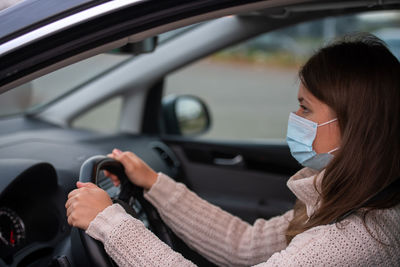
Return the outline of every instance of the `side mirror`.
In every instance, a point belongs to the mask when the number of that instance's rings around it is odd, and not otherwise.
[[[189,136],[197,135],[206,132],[210,128],[211,122],[210,116],[206,104],[200,99],[196,97],[188,95],[184,95],[178,96],[172,95],[164,98],[162,101],[162,125],[165,133],[174,135]]]

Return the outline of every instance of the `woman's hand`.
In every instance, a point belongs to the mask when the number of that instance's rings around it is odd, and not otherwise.
[[[107,193],[92,183],[85,183],[77,182],[78,189],[71,191],[68,196],[68,199],[65,206],[67,210],[68,223],[72,226],[80,228],[86,230],[91,222],[99,213],[112,204],[111,200]]]
[[[144,162],[137,156],[131,152],[123,152],[118,149],[114,149],[111,154],[108,154],[108,157],[112,158],[121,162],[125,168],[125,172],[130,181],[136,185],[145,189],[150,189],[152,185],[157,181],[158,174],[153,170]],[[115,186],[118,186],[120,182],[117,176],[109,172],[105,171],[105,175],[111,178]]]

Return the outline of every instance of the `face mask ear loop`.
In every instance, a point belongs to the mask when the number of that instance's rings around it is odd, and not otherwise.
[[[317,125],[319,126],[317,127],[322,126],[326,125],[335,121],[337,121],[337,118],[336,118],[334,119],[333,119],[324,123]],[[327,152],[327,154],[331,154],[331,153],[336,151],[340,148],[338,147],[336,148],[335,148]]]
[[[336,117],[335,119],[333,119],[329,121],[319,124],[318,127],[323,126],[338,120]]]
[[[336,151],[340,149],[339,148],[338,146],[337,148],[335,148],[331,150],[328,152],[327,153],[327,154],[331,154],[331,153]]]

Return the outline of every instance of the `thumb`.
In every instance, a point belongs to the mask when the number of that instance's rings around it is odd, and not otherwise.
[[[94,184],[89,182],[87,183],[83,183],[78,181],[76,184],[77,186],[77,188],[85,188],[83,187],[92,188],[96,188],[98,187]]]

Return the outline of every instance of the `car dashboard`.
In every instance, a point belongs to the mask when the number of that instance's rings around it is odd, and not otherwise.
[[[0,266],[50,266],[61,257],[67,258],[74,267],[70,236],[71,228],[67,222],[66,211],[64,206],[69,192],[74,189],[78,177],[81,164],[88,158],[94,155],[105,155],[111,152],[114,147],[124,150],[129,150],[134,152],[144,159],[151,167],[172,176],[177,174],[176,164],[166,159],[165,154],[171,153],[165,145],[156,137],[146,137],[127,134],[100,134],[81,130],[65,129],[50,125],[41,126],[36,128],[34,120],[28,122],[34,126],[19,132],[18,125],[28,125],[17,120],[9,126],[15,130],[8,129],[0,133],[0,167],[2,171],[2,176],[0,180]],[[118,191],[107,178],[98,184],[111,195],[115,195]]]
[[[52,165],[32,160],[16,159],[11,159],[7,160],[1,159],[0,164],[2,171],[0,205],[0,257],[6,264],[10,265],[19,259],[18,266],[26,266],[39,255],[51,254],[56,242],[66,236],[69,228],[65,220],[65,213],[62,203],[65,199],[65,194],[62,189],[57,183],[57,175],[55,170]]]

